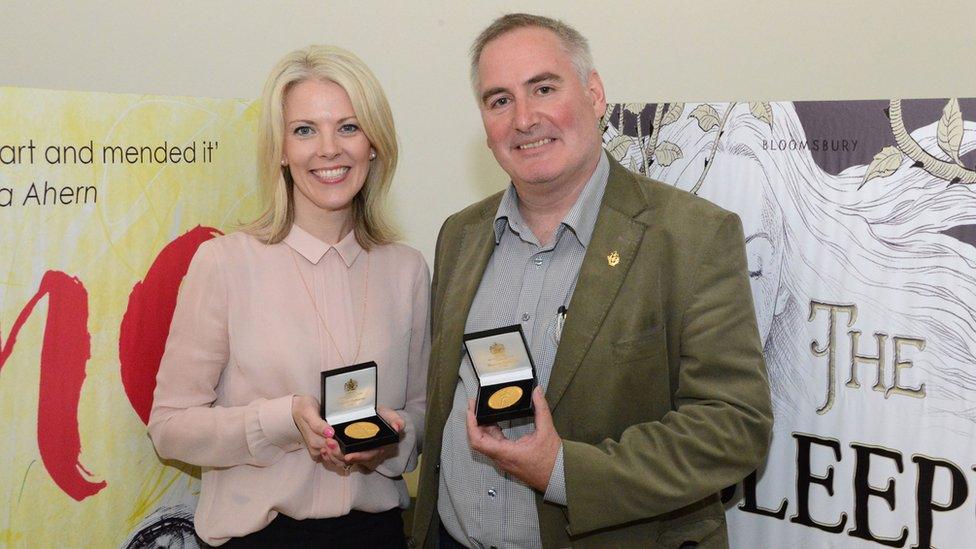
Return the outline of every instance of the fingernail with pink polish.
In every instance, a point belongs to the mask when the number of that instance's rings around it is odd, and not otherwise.
[[[330,427],[328,427],[324,429],[323,433],[326,438],[332,438],[334,435],[334,430]]]

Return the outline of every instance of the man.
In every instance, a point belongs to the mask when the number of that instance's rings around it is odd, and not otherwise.
[[[509,188],[448,218],[438,237],[432,297],[433,340],[428,387],[428,416],[413,541],[425,547],[649,547],[726,546],[727,532],[718,493],[760,465],[768,447],[771,418],[768,389],[750,293],[741,226],[736,216],[689,194],[625,171],[602,151],[599,121],[605,110],[605,94],[582,35],[559,21],[514,13],[500,18],[481,34],[472,48],[472,77],[490,149],[513,183]],[[472,409],[479,382],[462,350],[462,334],[520,323],[534,359],[540,388],[533,395],[535,418],[479,427]]]

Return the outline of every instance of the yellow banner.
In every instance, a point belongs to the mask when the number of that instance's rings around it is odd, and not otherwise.
[[[156,455],[145,428],[159,361],[179,283],[198,244],[253,217],[257,212],[254,159],[257,104],[247,101],[0,88],[0,375],[0,464],[0,546],[154,546],[153,540],[192,535],[192,514],[198,488],[197,471],[176,463],[162,464]]]

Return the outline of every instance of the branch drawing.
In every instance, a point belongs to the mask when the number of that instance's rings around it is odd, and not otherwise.
[[[922,147],[911,135],[905,126],[902,113],[901,100],[893,99],[889,101],[888,116],[897,147],[906,156],[915,161],[914,166],[923,168],[927,172],[952,184],[961,183],[971,184],[976,182],[976,171],[967,169],[960,164],[938,159],[926,151]],[[956,117],[952,107],[954,99],[952,99],[944,112],[943,118],[940,122],[939,133],[940,147],[951,149],[945,152],[955,159],[958,155],[958,148],[952,149],[957,141],[954,126],[959,128],[958,144],[961,143],[961,117]],[[877,155],[865,175],[862,185],[872,178],[886,176],[875,173],[872,169],[878,161]]]

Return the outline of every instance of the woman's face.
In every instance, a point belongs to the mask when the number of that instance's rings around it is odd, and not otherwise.
[[[295,220],[330,212],[347,212],[353,199],[362,187],[369,171],[371,146],[360,126],[348,95],[342,87],[330,80],[310,79],[294,84],[287,92],[284,99],[284,127],[283,158],[294,182]]]

